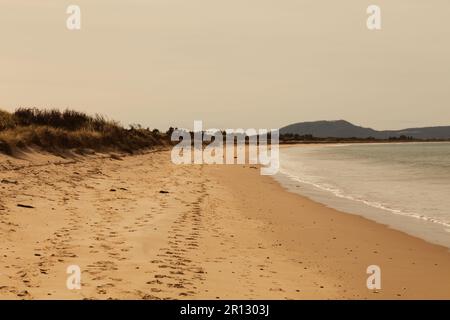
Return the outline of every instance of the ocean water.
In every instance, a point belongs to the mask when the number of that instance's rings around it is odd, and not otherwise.
[[[450,248],[450,142],[437,143],[395,143],[299,146],[280,149],[280,171],[274,178],[291,191],[299,193],[333,208],[366,217],[407,233]]]

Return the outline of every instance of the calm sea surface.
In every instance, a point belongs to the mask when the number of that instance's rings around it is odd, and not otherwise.
[[[303,146],[280,149],[281,169],[275,178],[291,191],[300,193],[333,208],[360,215],[435,243],[450,247],[450,143],[388,143],[384,144],[366,144]]]

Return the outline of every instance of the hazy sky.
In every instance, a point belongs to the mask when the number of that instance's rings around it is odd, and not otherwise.
[[[450,0],[340,0],[72,0],[0,0],[0,108],[11,110],[21,106],[69,108],[107,115],[125,124],[136,123],[166,129],[169,125],[191,128],[195,119],[203,120],[206,128],[276,128],[293,122],[324,119],[345,119],[360,125],[382,129],[432,125],[450,125]],[[82,11],[82,31],[66,30],[66,9],[69,4],[78,4]],[[369,31],[366,26],[368,4],[378,4],[382,11],[382,31]]]

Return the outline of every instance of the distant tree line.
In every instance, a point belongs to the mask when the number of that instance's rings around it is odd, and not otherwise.
[[[426,140],[416,139],[411,136],[402,135],[397,137],[388,137],[387,139],[383,139],[372,137],[372,136],[364,138],[354,137],[348,137],[344,138],[336,137],[316,137],[311,134],[302,134],[304,135],[288,133],[280,135],[280,142],[283,143],[306,142],[360,142],[393,141],[391,142],[398,141],[424,141]]]

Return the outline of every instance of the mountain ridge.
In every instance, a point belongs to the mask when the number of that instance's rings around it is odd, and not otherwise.
[[[318,138],[358,138],[365,139],[370,138],[381,139],[398,138],[402,136],[411,137],[415,139],[450,139],[450,126],[416,127],[397,130],[377,130],[355,125],[345,120],[324,120],[304,122],[300,122],[288,125],[280,129],[280,134],[284,135],[288,134],[297,135],[311,135]]]

